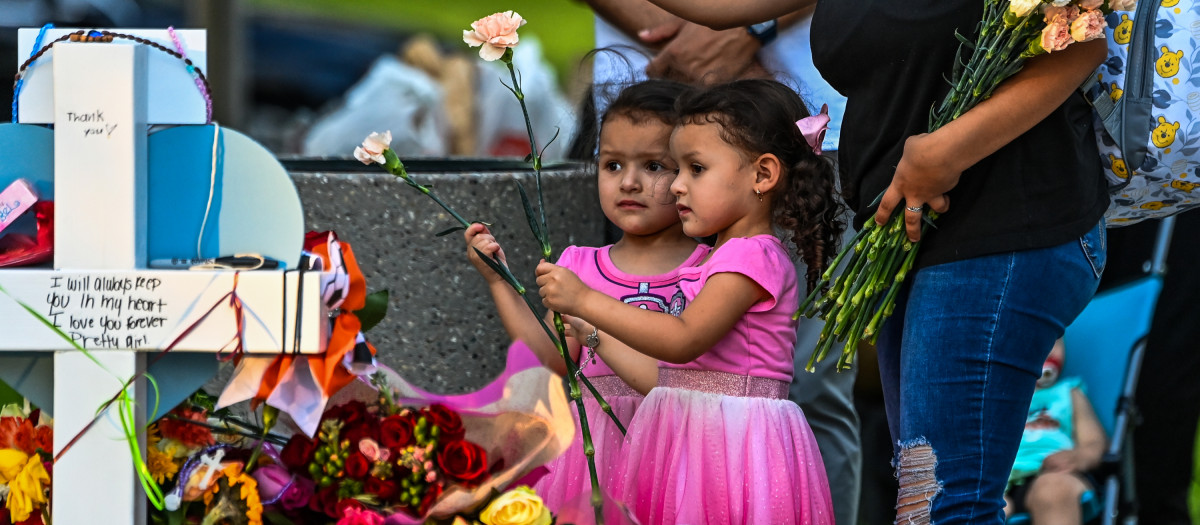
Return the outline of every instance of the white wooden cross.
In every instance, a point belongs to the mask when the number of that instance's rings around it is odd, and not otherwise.
[[[60,43],[43,60],[52,62],[53,83],[27,84],[22,100],[22,122],[54,123],[56,241],[53,269],[0,268],[0,284],[18,300],[30,306],[87,349],[105,368],[97,365],[7,296],[0,295],[0,358],[2,368],[26,362],[25,380],[13,386],[30,397],[54,400],[45,407],[53,416],[55,454],[94,418],[96,410],[119,391],[122,383],[145,368],[147,353],[158,353],[233,288],[234,271],[146,270],[146,151],[148,123],[204,123],[203,103],[187,75],[149,75],[146,47],[129,42],[101,43]],[[114,406],[53,466],[53,520],[65,524],[100,523],[125,524],[146,523],[145,501]],[[236,289],[245,306],[244,342],[246,352],[273,353],[292,349],[295,340],[301,353],[322,352],[327,338],[327,312],[319,297],[323,274],[276,271],[240,272]],[[225,349],[236,331],[234,310],[223,303],[171,352],[215,352]],[[150,105],[200,107],[200,112],[156,121]],[[153,401],[143,380],[132,387],[140,406],[138,428],[144,428],[145,410]],[[165,30],[132,32],[170,46]],[[203,46],[204,31],[191,31],[189,42]],[[297,294],[299,279],[304,279],[303,296]],[[53,118],[31,118],[41,110]],[[294,315],[298,308],[305,312],[300,322]]]

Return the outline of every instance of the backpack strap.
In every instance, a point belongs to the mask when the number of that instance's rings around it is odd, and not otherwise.
[[[1100,80],[1100,72],[1097,70],[1092,72],[1078,89],[1079,92],[1096,113],[1099,123],[1103,128],[1108,137],[1113,140],[1121,152],[1125,151],[1123,127],[1124,127],[1124,113],[1118,110],[1124,105],[1124,96],[1114,103],[1107,88]],[[1125,188],[1131,180],[1127,178],[1121,182],[1113,184],[1110,180],[1109,193],[1115,193]]]
[[[1123,96],[1114,103],[1110,97],[1107,88],[1099,79],[1099,70],[1093,72],[1078,89],[1097,113],[1105,130],[1120,150],[1127,167],[1131,171],[1141,168],[1148,153],[1147,138],[1152,128],[1151,122],[1155,40],[1154,32],[1156,13],[1163,0],[1142,0],[1137,3],[1134,24],[1125,64]]]
[[[1117,118],[1119,101],[1114,103],[1106,87],[1099,80],[1100,76],[1099,69],[1091,73],[1078,90],[1089,104],[1094,109],[1108,134],[1121,146],[1121,140],[1122,136],[1119,132],[1122,122]]]

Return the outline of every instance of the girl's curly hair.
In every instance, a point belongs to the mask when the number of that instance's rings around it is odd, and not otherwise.
[[[709,123],[719,125],[721,138],[740,151],[745,162],[749,162],[764,154],[770,153],[778,157],[784,167],[780,183],[771,194],[771,202],[776,225],[790,233],[790,239],[807,268],[806,281],[809,291],[814,287],[837,250],[837,245],[845,226],[841,219],[843,206],[835,193],[835,172],[831,161],[814,153],[795,123],[800,119],[810,115],[800,97],[788,87],[773,80],[750,79],[730,82],[684,93],[676,103],[677,124],[696,124]]]

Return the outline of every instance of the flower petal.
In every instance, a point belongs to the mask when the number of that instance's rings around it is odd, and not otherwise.
[[[485,42],[474,30],[463,30],[463,41],[471,47],[477,47],[481,45]]]
[[[519,42],[519,35],[514,33],[510,34],[497,36],[489,39],[488,43],[496,46],[508,48],[509,47],[515,47]]]
[[[480,49],[479,54],[481,58],[487,61],[494,61],[502,57],[506,49],[507,48],[494,46],[489,43],[485,43]]]
[[[373,159],[371,155],[365,151],[362,147],[356,147],[354,151],[354,157],[361,162],[367,165],[373,164]]]

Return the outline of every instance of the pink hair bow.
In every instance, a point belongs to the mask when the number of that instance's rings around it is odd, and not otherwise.
[[[796,121],[796,125],[815,154],[821,155],[822,151],[822,143],[831,119],[828,113],[828,105],[824,104],[819,113]]]

